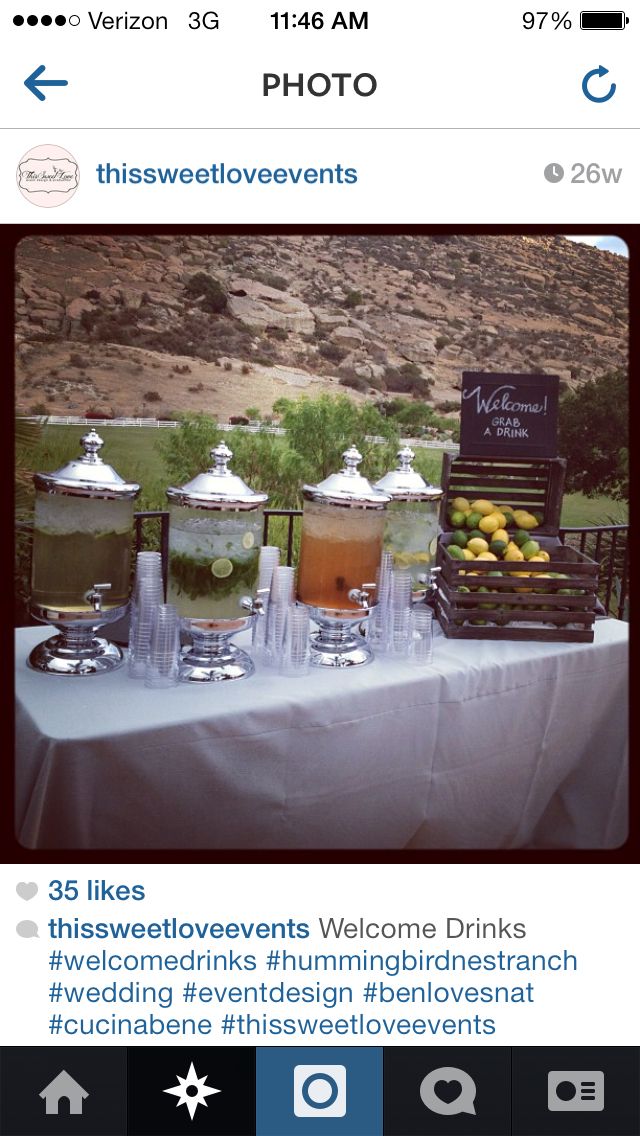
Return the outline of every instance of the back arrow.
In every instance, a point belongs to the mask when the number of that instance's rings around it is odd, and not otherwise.
[[[68,85],[68,81],[64,80],[46,80],[38,78],[45,70],[45,65],[40,65],[24,82],[24,84],[30,92],[34,95],[41,101],[45,101],[45,96],[38,88],[44,86],[64,86]]]
[[[593,69],[584,76],[582,83],[582,88],[584,96],[591,101],[598,103],[602,103],[610,100],[616,92],[616,84],[612,83],[608,92],[602,96],[597,96],[591,93],[589,89],[589,83],[590,79],[597,75],[601,78],[609,73],[608,69],[600,65],[597,69]]]

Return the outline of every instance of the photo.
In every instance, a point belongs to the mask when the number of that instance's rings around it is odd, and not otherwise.
[[[628,416],[629,249],[617,235],[338,229],[329,232],[52,230],[21,238],[15,252],[16,657],[15,838],[27,852],[132,850],[138,859],[187,850],[191,856],[248,853],[422,858],[481,850],[488,857],[616,851],[628,840]]]

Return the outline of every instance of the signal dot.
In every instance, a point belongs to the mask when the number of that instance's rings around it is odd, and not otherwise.
[[[50,26],[52,23],[52,17],[49,15],[45,15],[40,18],[41,25],[46,26]]]
[[[27,18],[27,24],[30,26],[36,26],[38,23],[38,17],[34,15],[29,15]]]
[[[55,21],[56,25],[60,26],[64,26],[66,22],[66,17],[63,15],[59,15],[55,17]]]
[[[22,26],[24,23],[24,17],[20,15],[17,15],[13,17],[13,22],[15,26]]]

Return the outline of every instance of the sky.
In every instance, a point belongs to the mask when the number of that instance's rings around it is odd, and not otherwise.
[[[611,235],[598,235],[576,236],[572,235],[567,238],[575,242],[588,244],[593,246],[628,258],[629,254],[629,250],[627,245],[621,238]]]

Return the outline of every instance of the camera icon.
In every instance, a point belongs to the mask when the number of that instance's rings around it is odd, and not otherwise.
[[[346,1067],[342,1065],[295,1065],[294,1070],[294,1116],[299,1117],[342,1117],[346,1115],[347,1108],[346,1091]]]

